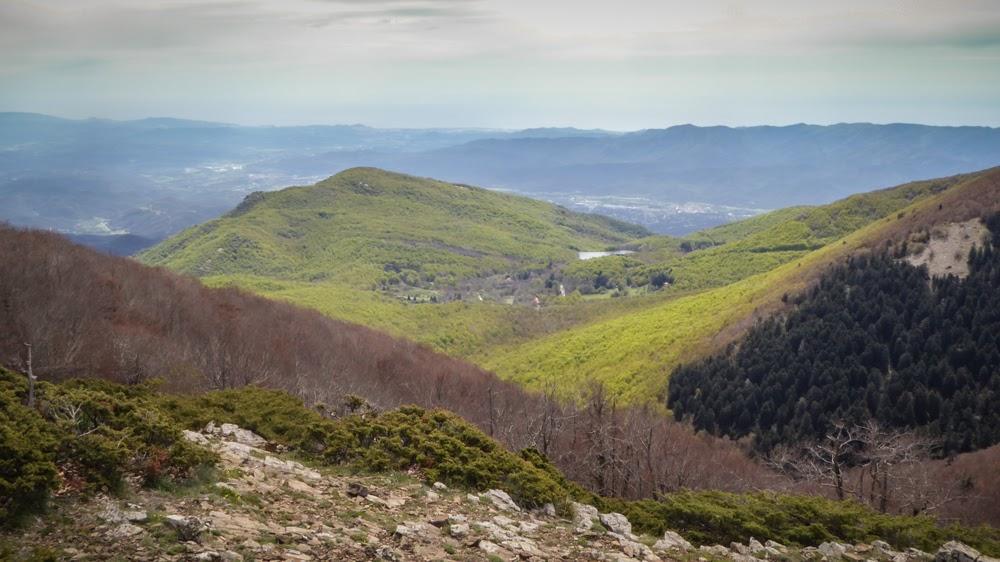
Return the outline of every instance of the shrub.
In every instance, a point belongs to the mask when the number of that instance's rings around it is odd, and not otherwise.
[[[35,411],[23,406],[25,384],[11,373],[0,370],[0,528],[16,522],[26,513],[40,509],[44,504],[50,490],[58,483],[58,471],[53,461],[57,440],[55,433]]]

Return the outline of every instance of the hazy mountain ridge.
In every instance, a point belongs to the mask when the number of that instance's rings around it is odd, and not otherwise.
[[[546,128],[509,131],[474,129],[379,129],[358,125],[282,127],[252,127],[165,118],[132,121],[70,120],[35,114],[0,114],[0,193],[22,192],[0,215],[0,219],[23,225],[82,234],[105,234],[91,225],[105,220],[111,230],[159,239],[225,212],[251,192],[312,183],[351,167],[372,166],[450,181],[508,190],[650,226],[661,232],[683,234],[771,208],[828,202],[855,192],[913,180],[981,169],[1000,163],[1000,130],[994,128],[856,124],[741,127],[700,127],[688,125],[626,133],[566,128]],[[44,197],[35,197],[34,191],[58,195],[73,205],[53,205]],[[79,193],[81,184],[91,186],[89,195]],[[621,198],[631,198],[635,205],[621,205]]]

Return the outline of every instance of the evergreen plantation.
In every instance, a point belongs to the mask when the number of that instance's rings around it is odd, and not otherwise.
[[[778,444],[792,444],[821,438],[834,422],[861,423],[870,417],[893,428],[922,428],[942,441],[937,455],[985,448],[1000,441],[1000,291],[1000,215],[991,215],[986,221],[992,239],[972,249],[968,258],[970,273],[966,279],[951,276],[928,278],[927,271],[902,261],[900,255],[877,254],[852,258],[825,274],[815,287],[797,299],[792,312],[765,320],[753,328],[731,351],[680,368],[671,376],[668,405],[677,419],[690,419],[696,428],[737,438],[753,434],[755,448],[767,452]]]

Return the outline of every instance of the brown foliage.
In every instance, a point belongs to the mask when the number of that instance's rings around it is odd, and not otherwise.
[[[0,226],[0,362],[11,367],[22,367],[23,343],[33,344],[35,373],[50,380],[84,376],[97,376],[132,384],[154,376],[164,380],[167,391],[190,392],[255,384],[287,390],[311,404],[343,404],[348,397],[360,397],[377,408],[386,409],[408,404],[449,409],[472,422],[513,450],[534,446],[553,460],[570,478],[604,494],[634,498],[677,489],[708,487],[732,491],[761,486],[772,480],[771,472],[752,461],[733,443],[695,433],[655,411],[619,407],[595,385],[578,407],[557,401],[552,393],[532,394],[466,362],[442,355],[418,344],[234,289],[210,289],[191,278],[77,247],[56,234]]]

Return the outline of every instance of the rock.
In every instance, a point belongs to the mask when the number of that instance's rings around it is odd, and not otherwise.
[[[369,493],[368,488],[361,484],[356,482],[348,483],[346,494],[350,497],[367,497]]]
[[[935,562],[983,562],[991,559],[982,555],[975,549],[963,543],[955,541],[951,541],[944,544],[937,552],[934,558]]]
[[[614,533],[628,537],[632,535],[632,527],[626,516],[622,514],[611,512],[613,513],[601,514],[599,516],[600,522],[610,531]]]
[[[467,536],[470,532],[470,528],[468,524],[464,523],[456,523],[450,525],[449,529],[449,533],[452,537],[457,538],[463,538]]]
[[[754,538],[751,537],[750,541],[748,543],[748,548],[751,553],[755,554],[763,552],[766,550],[766,547]]]
[[[249,517],[239,514],[231,514],[220,511],[213,511],[208,514],[212,527],[224,532],[238,534],[244,534],[248,532],[257,533],[268,530],[267,526],[260,522]]]
[[[599,511],[594,507],[589,505],[572,502],[571,507],[573,514],[573,521],[576,533],[584,533],[592,528],[594,520],[599,517]]]
[[[210,446],[210,440],[202,434],[194,431],[186,430],[182,430],[182,435],[184,439],[190,442],[203,446]]]
[[[368,494],[364,499],[369,502],[374,504],[383,506],[384,507],[388,507],[387,502],[379,497],[372,494]]]
[[[468,501],[472,503],[479,503],[481,498],[477,495],[470,493],[466,495],[467,502]]]
[[[466,523],[467,519],[465,515],[459,514],[450,514],[447,519],[448,523],[452,525]]]
[[[847,551],[847,546],[834,542],[825,542],[820,544],[817,551],[825,557],[831,559],[840,559]]]
[[[710,546],[704,545],[698,548],[699,551],[716,556],[729,558],[732,553],[729,549],[724,546],[720,545],[714,545]]]
[[[406,502],[405,498],[391,496],[385,500],[387,507],[392,508],[402,507]]]
[[[432,486],[434,489],[441,490],[443,491],[448,489],[448,488],[444,483],[440,482],[434,482]]]
[[[775,541],[771,540],[768,540],[764,543],[766,548],[772,548],[782,553],[787,553],[787,547]]]
[[[299,462],[282,460],[268,455],[263,462],[264,467],[277,471],[296,475],[300,477],[312,480],[321,480],[322,476],[319,472],[307,468]]]
[[[142,528],[136,525],[127,522],[113,528],[106,533],[106,536],[110,538],[117,539],[131,537],[145,532]]]
[[[498,545],[494,543],[487,540],[480,540],[476,546],[481,550],[486,553],[492,555],[496,555],[502,552],[502,548]]]
[[[539,510],[542,515],[549,517],[556,517],[557,513],[554,504],[550,503],[545,503]]]
[[[610,535],[617,539],[621,548],[623,553],[630,558],[643,560],[651,562],[659,561],[660,559],[649,547],[632,539],[627,536],[612,532]]]
[[[387,561],[398,562],[403,560],[403,556],[391,547],[386,545],[384,545],[377,548],[375,552],[378,559]]]
[[[492,518],[492,521],[497,525],[501,527],[510,529],[516,527],[515,522],[511,519],[502,515],[497,515]]]
[[[198,561],[204,562],[208,562],[217,561],[221,559],[220,555],[216,552],[212,551],[204,551],[193,556],[193,560]]]
[[[406,522],[408,523],[396,525],[394,535],[398,537],[415,538],[428,535],[429,531],[428,527],[424,524],[419,522]]]
[[[220,553],[220,559],[224,562],[240,562],[243,560],[243,556],[238,553],[231,551],[227,550]]]
[[[916,548],[911,547],[907,549],[906,554],[901,554],[899,555],[905,557],[909,560],[930,560],[934,558],[932,555]],[[982,562],[998,562],[997,559],[982,556]]]
[[[195,541],[201,533],[207,526],[196,517],[189,517],[175,514],[173,515],[168,515],[164,518],[164,522],[167,526],[172,528],[177,534],[179,539],[183,541]]]
[[[675,551],[685,552],[693,549],[693,545],[677,533],[673,531],[668,530],[664,532],[664,536],[653,545],[653,550],[662,552]]]
[[[439,500],[440,499],[440,495],[432,490],[428,490],[425,495],[425,499],[429,502],[435,502]]]
[[[743,544],[739,542],[732,542],[730,545],[730,550],[737,553],[745,556],[750,554],[750,550],[748,546]]]
[[[521,511],[520,507],[516,504],[506,492],[496,489],[492,489],[487,491],[484,495],[493,505],[499,509],[508,511],[519,512]]]
[[[894,550],[889,543],[881,540],[877,540],[872,542],[871,546],[876,549],[884,552],[888,552]]]
[[[218,431],[222,436],[227,438],[232,441],[253,447],[262,448],[268,444],[267,440],[251,431],[246,429],[241,428],[235,424],[223,423]]]
[[[312,495],[316,495],[319,493],[316,489],[302,481],[294,479],[287,479],[284,484],[291,490],[301,493]]]

